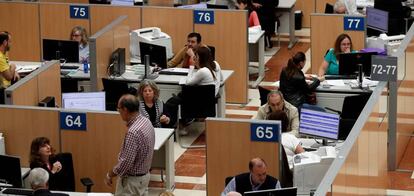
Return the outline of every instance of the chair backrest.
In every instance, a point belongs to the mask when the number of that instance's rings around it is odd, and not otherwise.
[[[105,78],[102,78],[103,85],[105,93],[106,109],[112,111],[116,111],[117,104],[119,99],[122,95],[127,93],[129,92],[128,87],[128,83],[124,81],[114,80],[109,79]]]
[[[57,160],[61,162],[62,166],[62,170],[55,176],[53,180],[57,190],[64,191],[75,191],[75,179],[72,155],[71,153],[60,153],[55,156],[57,156]]]
[[[210,49],[211,55],[213,60],[215,60],[215,47],[210,45],[206,46]]]
[[[226,187],[228,183],[232,180],[234,176],[229,176],[225,178],[225,185]]]
[[[333,14],[334,12],[334,6],[328,3],[326,3],[325,8],[325,14]]]
[[[216,109],[215,105],[216,101],[215,92],[215,85],[201,85],[197,86],[182,86],[182,95],[183,101],[181,105],[181,118],[195,118],[216,117]]]
[[[260,86],[258,86],[260,97],[261,105],[263,105],[267,103],[267,96],[270,91],[270,90],[267,89]]]
[[[281,148],[282,154],[281,173],[280,177],[280,181],[282,188],[293,187],[293,174],[289,167],[289,165],[286,153],[284,149],[284,147]]]

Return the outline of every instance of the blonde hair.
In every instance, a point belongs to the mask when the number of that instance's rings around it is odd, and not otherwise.
[[[71,30],[70,39],[71,40],[73,40],[72,37],[73,34],[77,32],[79,32],[81,36],[81,40],[80,43],[84,46],[86,46],[88,43],[88,36],[85,28],[84,28],[80,26],[76,26]]]

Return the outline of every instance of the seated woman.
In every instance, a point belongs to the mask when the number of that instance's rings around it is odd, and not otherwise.
[[[80,26],[76,26],[71,30],[70,40],[79,42],[79,62],[82,63],[89,63],[89,51],[88,38],[87,34],[86,29]]]
[[[140,106],[139,110],[140,114],[146,117],[151,121],[153,126],[158,128],[163,127],[167,127],[170,122],[170,119],[167,114],[164,107],[164,103],[159,99],[159,95],[160,91],[158,87],[153,80],[143,80],[140,84],[138,91],[138,96],[140,99]]]
[[[284,111],[280,110],[278,110],[269,114],[267,118],[269,120],[280,120],[281,122],[282,133],[282,137],[281,141],[286,153],[289,165],[289,168],[293,169],[293,157],[296,153],[297,154],[305,152],[303,148],[300,143],[301,143],[299,139],[292,134],[291,133],[287,133],[288,131],[288,127],[289,121],[287,115]]]
[[[329,49],[329,50],[325,56],[323,61],[319,69],[318,75],[321,76],[326,75],[324,74],[331,75],[338,75],[339,73],[339,63],[338,58],[341,53],[346,53],[357,52],[353,50],[353,48],[352,41],[349,35],[345,34],[340,34],[337,38],[335,42],[334,48]]]
[[[31,169],[35,168],[40,167],[48,171],[49,175],[49,190],[62,190],[62,187],[64,187],[64,183],[62,186],[62,181],[59,180],[62,173],[62,164],[58,161],[53,149],[50,144],[50,140],[45,137],[38,137],[33,140],[31,144],[30,157],[30,167]]]
[[[305,54],[302,52],[298,52],[290,59],[289,59],[287,67],[282,70],[280,77],[280,86],[279,90],[283,93],[285,100],[287,101],[296,107],[299,108],[305,103],[307,102],[309,94],[311,94],[317,87],[323,79],[322,77],[318,78],[309,76],[313,83],[308,84],[306,80],[305,75],[301,70],[305,64],[306,58]]]
[[[237,6],[239,10],[248,10],[249,18],[249,27],[258,26],[260,26],[260,24],[258,16],[256,12],[255,10],[254,12],[254,7],[251,0],[237,0]]]

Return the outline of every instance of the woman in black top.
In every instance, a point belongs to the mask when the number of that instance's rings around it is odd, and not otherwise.
[[[320,82],[324,78],[310,77],[312,76],[307,77],[312,81],[310,84],[307,83],[305,75],[301,70],[305,64],[306,58],[304,52],[298,52],[290,59],[289,59],[287,67],[282,70],[280,77],[280,90],[283,94],[286,101],[287,101],[299,109],[305,102],[306,104],[308,97],[310,93],[316,89]]]

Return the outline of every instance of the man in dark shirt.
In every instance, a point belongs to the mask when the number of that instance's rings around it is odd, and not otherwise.
[[[34,190],[33,195],[36,196],[68,196],[68,194],[58,193],[52,193],[48,190],[48,186],[49,174],[45,169],[41,168],[35,168],[31,170],[29,176],[28,175],[29,182],[33,190]]]
[[[153,155],[155,140],[155,133],[151,121],[147,118],[139,114],[139,102],[138,98],[132,95],[124,95],[119,99],[117,108],[123,121],[127,123],[128,130],[125,136],[118,159],[117,165],[106,174],[105,182],[108,186],[112,186],[112,178],[118,175],[115,196],[123,196],[132,195],[136,196],[147,195],[147,189],[150,179],[149,168],[150,170]]]
[[[221,196],[226,196],[229,192],[234,191],[241,193],[239,194],[244,194],[244,192],[251,191],[263,190],[272,189],[277,189],[281,188],[280,183],[277,179],[266,174],[267,167],[265,161],[261,158],[253,158],[249,163],[249,168],[250,172],[237,175],[229,182],[221,194]]]

